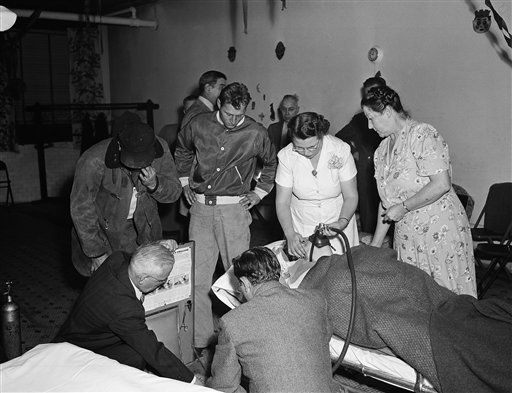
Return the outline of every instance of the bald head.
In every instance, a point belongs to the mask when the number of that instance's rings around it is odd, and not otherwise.
[[[144,294],[152,291],[161,285],[165,283],[174,265],[174,255],[170,250],[158,242],[154,242],[149,244],[138,247],[131,258],[128,271],[131,280]]]

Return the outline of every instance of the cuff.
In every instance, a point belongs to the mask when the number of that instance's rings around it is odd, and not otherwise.
[[[257,187],[252,191],[257,194],[261,200],[269,193],[260,188]]]
[[[196,378],[195,374],[194,377],[191,382],[188,383],[192,384],[195,384],[197,379]]]
[[[187,177],[180,177],[179,179],[182,186],[183,187],[187,186],[189,183],[189,178]]]

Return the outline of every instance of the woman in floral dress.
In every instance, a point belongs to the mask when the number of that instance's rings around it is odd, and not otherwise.
[[[441,285],[458,294],[467,294],[476,297],[476,281],[471,232],[465,211],[451,185],[451,169],[448,146],[439,133],[430,125],[412,120],[404,110],[397,93],[389,87],[379,87],[371,90],[362,101],[362,108],[369,121],[369,127],[375,129],[383,139],[375,153],[375,175],[381,202],[376,230],[370,245],[380,247],[391,223],[395,221],[394,246],[400,260],[413,265],[428,273]]]
[[[304,258],[308,252],[304,246],[308,236],[312,234],[319,223],[342,229],[347,236],[351,246],[357,246],[359,242],[354,214],[358,201],[355,164],[348,144],[333,136],[327,134],[330,123],[321,116],[312,112],[307,112],[298,115],[291,119],[288,125],[288,131],[292,141],[278,153],[279,163],[276,176],[276,209],[278,218],[286,237],[289,253]],[[343,250],[340,238],[330,231],[330,238],[334,253],[342,254]]]

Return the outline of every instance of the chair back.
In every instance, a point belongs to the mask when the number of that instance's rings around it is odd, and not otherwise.
[[[484,216],[484,228],[492,231],[496,233],[503,234],[507,231],[509,224],[512,220],[512,182],[505,183],[497,183],[490,186],[486,202],[483,210],[479,217],[478,222],[483,214]]]

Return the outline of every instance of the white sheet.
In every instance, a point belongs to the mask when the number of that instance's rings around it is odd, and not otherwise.
[[[40,392],[45,391],[70,392],[215,392],[208,388],[190,384],[167,378],[162,378],[122,364],[116,361],[68,343],[59,343],[55,344],[41,344],[21,356],[0,365],[0,392]]]
[[[412,383],[413,387],[416,380],[416,371],[406,363],[397,357],[359,347],[354,345],[350,345],[344,360],[344,363],[364,369],[368,371],[373,370],[385,376]],[[314,265],[304,260],[300,260],[292,262],[288,261],[282,250],[285,241],[277,241],[266,246],[276,253],[282,269],[281,273],[285,283],[293,288],[298,287],[308,270]],[[241,295],[238,291],[238,282],[231,268],[213,284],[212,289],[218,298],[230,308],[234,308],[240,304]],[[338,359],[340,353],[343,347],[344,341],[340,338],[333,336],[330,342],[331,359],[334,361]],[[386,382],[390,381],[382,378]]]

